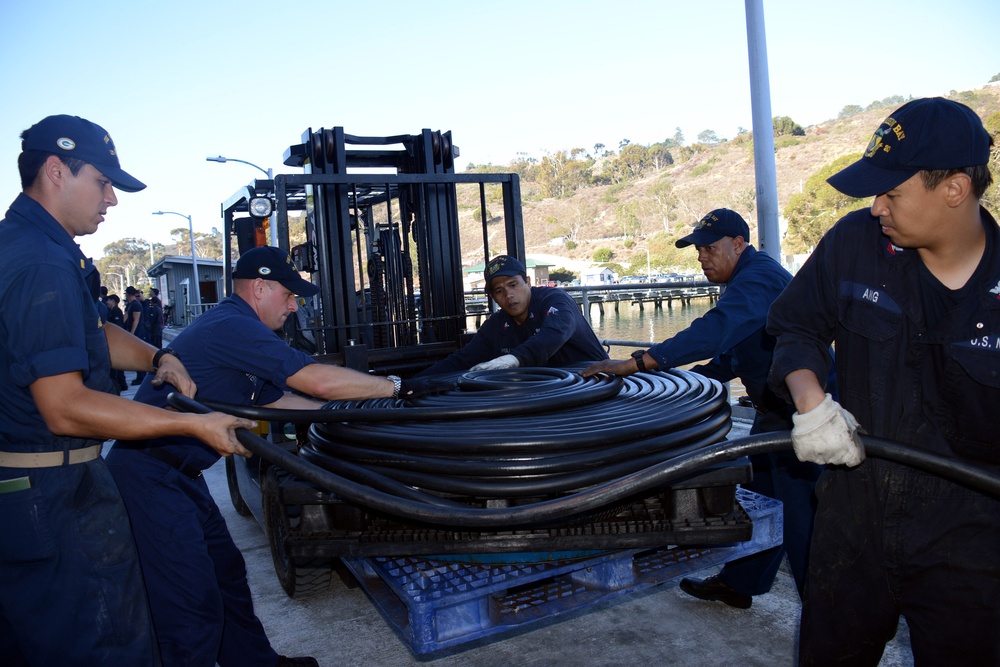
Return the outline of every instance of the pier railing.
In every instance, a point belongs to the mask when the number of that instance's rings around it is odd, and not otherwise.
[[[568,291],[581,307],[584,314],[588,319],[591,317],[592,307],[596,305],[601,316],[605,315],[604,304],[612,303],[617,314],[620,304],[638,305],[641,311],[650,303],[656,310],[662,310],[665,304],[669,311],[674,304],[689,305],[696,299],[708,299],[710,303],[716,302],[721,294],[720,285],[703,280],[691,281],[638,284],[585,285],[573,285],[557,287]],[[482,292],[466,292],[466,315],[477,317],[477,329],[481,322],[481,318],[490,314],[490,302]]]

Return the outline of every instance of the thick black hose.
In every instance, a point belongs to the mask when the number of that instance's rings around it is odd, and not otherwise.
[[[437,500],[421,502],[419,490],[406,499],[357,483],[318,467],[266,441],[250,431],[239,429],[236,436],[247,449],[312,484],[335,493],[345,500],[387,514],[434,525],[493,530],[521,528],[572,520],[625,500],[658,490],[705,467],[749,455],[781,451],[791,448],[790,432],[770,433],[720,442],[693,452],[684,454],[613,481],[566,496],[514,507],[441,506]],[[914,450],[899,444],[869,436],[862,436],[868,457],[888,460],[924,470],[991,495],[1000,496],[1000,476],[965,463]],[[175,407],[191,412],[206,413],[209,409],[190,399],[174,393],[167,399]]]
[[[501,384],[497,378],[488,377],[493,371],[454,373],[455,389],[410,400],[384,398],[361,401],[340,401],[331,409],[305,410],[291,410],[257,407],[211,401],[200,401],[203,406],[232,415],[262,421],[302,424],[337,422],[415,422],[529,415],[599,402],[618,395],[623,384],[622,377],[602,376],[590,383],[576,374],[557,369],[533,368],[505,372],[505,381]],[[484,397],[474,401],[475,392],[492,390],[492,397],[505,396],[509,398],[501,403]],[[459,406],[449,398],[460,394],[466,399]],[[539,400],[538,395],[544,395],[545,400]]]

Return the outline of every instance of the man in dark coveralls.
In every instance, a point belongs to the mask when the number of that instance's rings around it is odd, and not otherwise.
[[[501,309],[491,315],[464,347],[420,373],[421,376],[464,370],[487,370],[539,366],[559,367],[609,358],[577,304],[565,290],[547,287],[532,287],[528,282],[525,266],[517,259],[508,255],[499,255],[490,260],[484,272],[487,292]]]
[[[739,376],[756,409],[751,434],[791,430],[792,406],[776,396],[767,383],[775,339],[764,331],[768,309],[790,280],[791,276],[777,261],[749,244],[749,226],[739,214],[729,209],[715,209],[703,217],[690,235],[676,241],[677,247],[695,246],[705,275],[710,281],[727,285],[716,306],[675,336],[644,351],[636,351],[629,360],[599,362],[581,373],[587,378],[600,372],[624,375],[655,368],[666,369],[705,359],[711,360],[691,370],[725,383]],[[753,596],[768,593],[786,552],[799,593],[804,583],[814,510],[813,491],[820,469],[816,464],[799,462],[791,451],[751,456],[753,480],[746,488],[783,501],[783,545],[726,564],[719,574],[703,580],[683,579],[680,586],[684,591],[700,599],[720,601],[738,608],[750,608]]]
[[[244,562],[201,473],[218,461],[219,453],[194,439],[182,436],[117,442],[107,458],[131,518],[156,633],[165,667],[188,665],[234,667],[315,666],[313,657],[289,658],[275,653],[254,610]],[[225,403],[295,409],[319,409],[323,403],[289,391],[330,400],[413,396],[436,387],[434,382],[375,376],[332,365],[316,363],[311,357],[290,347],[274,333],[298,309],[296,295],[313,296],[319,288],[299,276],[287,252],[274,247],[257,247],[240,256],[233,274],[234,292],[183,330],[165,350],[182,358],[199,385],[198,398]],[[170,387],[158,387],[146,380],[134,400],[158,406],[165,406]]]
[[[94,232],[117,200],[113,187],[131,193],[146,187],[121,169],[114,144],[104,129],[77,116],[48,116],[22,133],[22,152],[17,160],[23,189],[0,223],[0,339],[0,563],[0,662],[4,665],[145,666],[159,664],[140,572],[125,507],[100,452],[106,438],[137,438],[182,434],[203,439],[221,452],[245,452],[234,436],[236,427],[253,427],[254,422],[217,413],[202,416],[170,412],[117,397],[113,389],[110,368],[155,372],[155,384],[168,382],[190,397],[197,389],[177,357],[165,357],[118,326],[102,326],[94,303],[100,288],[98,272],[73,239]]]
[[[874,197],[871,207],[848,214],[825,234],[814,252],[771,309],[767,330],[777,337],[771,381],[775,390],[789,393],[797,409],[792,439],[800,459],[829,464],[817,486],[818,506],[800,630],[800,664],[877,665],[903,614],[908,626],[916,665],[999,665],[1000,656],[1000,500],[904,465],[865,458],[858,430],[949,459],[975,464],[996,474],[1000,466],[1000,228],[979,201],[992,180],[988,165],[993,141],[972,109],[944,98],[915,99],[896,110],[878,127],[861,159],[828,179],[832,186],[853,197]],[[825,347],[835,341],[841,405],[825,393],[821,381]]]

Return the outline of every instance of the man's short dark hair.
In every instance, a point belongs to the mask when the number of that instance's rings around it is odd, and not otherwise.
[[[933,190],[948,177],[960,173],[968,175],[971,179],[973,191],[977,198],[981,199],[987,189],[994,181],[988,165],[978,165],[961,169],[939,170],[925,170],[920,172],[922,181],[926,190]]]
[[[18,158],[18,167],[21,181],[22,189],[26,190],[33,186],[37,179],[39,173],[47,158],[51,155],[58,157],[62,163],[66,165],[75,177],[87,162],[76,158],[69,158],[53,153],[41,151],[23,151]]]

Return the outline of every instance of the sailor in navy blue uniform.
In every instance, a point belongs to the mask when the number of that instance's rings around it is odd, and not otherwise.
[[[769,307],[792,278],[775,259],[749,245],[749,227],[740,214],[728,209],[716,209],[705,215],[690,234],[676,242],[677,247],[695,246],[705,275],[710,281],[727,285],[717,304],[683,331],[645,351],[636,351],[629,360],[607,362],[589,367],[582,373],[588,377],[600,371],[624,376],[648,368],[670,368],[708,359],[691,370],[724,383],[739,377],[756,409],[751,434],[790,430],[793,407],[770,390],[768,379],[775,339],[764,330]],[[728,563],[719,574],[703,580],[683,579],[680,588],[701,599],[721,601],[739,608],[750,608],[753,596],[768,592],[786,553],[800,594],[804,585],[815,504],[812,493],[821,468],[815,464],[799,462],[791,451],[751,456],[753,479],[746,488],[783,501],[783,545]],[[828,349],[826,380],[833,382],[831,360]]]
[[[201,473],[220,459],[217,451],[192,438],[170,437],[136,441],[118,441],[107,457],[130,516],[164,665],[218,665],[235,667],[315,665],[313,658],[290,658],[277,655],[254,611],[243,558],[235,544]],[[318,362],[289,346],[275,333],[298,308],[296,296],[313,297],[319,288],[300,277],[287,253],[271,246],[252,249],[241,256],[234,271],[234,292],[183,330],[165,350],[180,356],[198,384],[198,398],[225,403],[296,409],[317,409],[323,404],[306,396],[315,396],[325,400],[412,396],[429,383],[370,375]],[[134,400],[156,406],[165,406],[170,387],[155,387],[146,379]]]
[[[19,164],[23,189],[0,223],[0,263],[4,276],[0,291],[0,458],[0,661],[5,665],[153,665],[159,662],[126,510],[100,452],[106,437],[138,437],[180,432],[209,434],[238,448],[233,429],[254,423],[218,414],[199,419],[135,404],[112,393],[110,361],[127,370],[156,370],[157,383],[168,378],[190,396],[196,389],[181,364],[173,360],[156,369],[155,349],[114,326],[104,328],[94,304],[100,290],[98,272],[72,239],[95,232],[108,208],[118,203],[113,187],[133,193],[145,186],[121,169],[113,142],[102,128],[76,116],[49,116],[24,132]]]
[[[562,367],[609,358],[577,304],[565,290],[546,287],[533,287],[528,284],[526,270],[520,261],[510,255],[499,255],[490,260],[484,272],[488,292],[500,309],[489,317],[464,347],[419,374],[423,376],[463,370],[484,370],[523,367]]]
[[[852,197],[873,197],[871,208],[848,213],[831,228],[770,311],[767,329],[778,338],[770,382],[776,391],[789,393],[797,408],[792,438],[798,458],[829,464],[817,485],[818,505],[800,632],[800,664],[877,665],[902,616],[909,627],[915,664],[999,665],[1000,653],[1000,500],[936,475],[885,460],[866,459],[858,428],[871,435],[996,473],[1000,467],[997,409],[1000,404],[1000,226],[980,203],[990,183],[991,138],[977,114],[967,106],[944,98],[923,98],[902,105],[877,127],[862,158],[828,179],[832,186]],[[823,350],[833,340],[836,344],[840,402],[825,394],[817,375]]]

